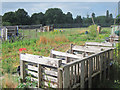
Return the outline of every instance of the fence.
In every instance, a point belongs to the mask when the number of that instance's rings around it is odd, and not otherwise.
[[[74,55],[69,53],[65,53],[53,50],[51,50],[50,57],[44,57],[36,55],[26,54],[20,54],[20,68],[22,80],[24,81],[26,76],[30,74],[33,81],[37,81],[38,83],[37,87],[39,87],[39,88],[43,86],[45,87],[60,88],[72,88],[80,86],[82,88],[86,87],[85,86],[86,81],[88,81],[88,87],[91,88],[92,86],[92,78],[97,75],[100,74],[100,80],[104,79],[109,78],[109,74],[110,70],[111,61],[113,61],[114,54],[113,53],[115,49],[116,48],[104,47],[99,47],[99,49],[98,46],[95,48],[98,48],[97,53],[95,50],[95,53],[91,54],[88,56],[84,56],[84,54],[78,54]],[[71,53],[74,53],[74,48],[71,44]],[[75,51],[81,52],[81,50],[77,50]],[[103,48],[105,49],[101,51],[101,48]],[[81,47],[83,46],[78,46]],[[89,48],[91,47],[90,45]],[[84,52],[86,52],[85,50]],[[90,49],[89,50],[90,52]]]

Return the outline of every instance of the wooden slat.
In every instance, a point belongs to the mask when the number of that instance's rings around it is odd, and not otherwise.
[[[85,46],[75,46],[71,49],[74,51],[87,52],[92,53],[96,53],[100,51],[100,50],[95,49],[97,50],[95,50],[90,48],[86,48]]]
[[[58,85],[54,83],[43,81],[42,80],[42,84],[41,82],[42,86],[47,86],[48,88],[50,84],[50,87],[55,88],[57,88]],[[38,79],[31,77],[31,80],[34,81],[38,81]]]
[[[107,44],[107,42],[105,43],[93,42],[86,42],[85,45],[94,46],[101,46],[110,47],[114,46],[112,44],[108,42]]]
[[[54,82],[58,83],[57,82],[57,78],[50,76],[46,75],[42,75],[42,79],[47,80]],[[28,74],[30,74],[37,78],[38,78],[38,73],[30,71],[28,71]]]
[[[40,88],[42,80],[42,73],[41,68],[42,68],[40,64],[38,64],[38,88]]]
[[[28,62],[31,62],[43,65],[46,65],[54,67],[59,67],[59,65],[58,65],[60,60],[61,61],[63,60],[52,58],[46,57],[42,57],[37,55],[27,54],[19,54],[21,55],[20,59]]]
[[[79,59],[71,62],[63,66],[65,67],[69,67],[76,64],[83,62],[81,61],[86,61],[88,59],[92,58],[97,55],[99,55],[105,52],[107,52],[113,49],[109,49],[109,50],[102,51],[98,53],[90,55],[90,56],[82,58],[83,59]]]
[[[78,59],[82,58],[84,56],[82,54],[78,56],[72,54],[61,52],[53,50],[51,50],[51,53],[55,55],[60,56],[68,57]]]
[[[65,67],[63,73],[63,88],[68,88],[70,84],[70,73],[69,75],[70,72],[69,67]]]
[[[71,85],[73,85],[73,66],[71,66]]]
[[[63,76],[62,78],[63,73],[61,69],[59,67],[58,70],[58,88],[63,88],[62,86]]]
[[[82,61],[81,64],[81,80],[80,85],[81,83],[81,88],[85,88],[84,87],[85,81],[84,83],[85,79],[85,68],[84,70],[85,66],[85,61]]]
[[[110,70],[110,50],[108,53],[108,78],[109,80]]]
[[[20,70],[22,81],[23,83],[25,80],[26,73],[25,70],[25,62],[21,60],[20,61]]]
[[[103,58],[104,62],[104,81],[106,78],[106,61],[107,57],[106,59],[106,53],[104,53],[104,58],[103,56],[104,60]]]
[[[57,71],[49,70],[48,68],[48,70],[44,68],[42,68],[42,73],[44,73],[52,76],[56,76],[57,78],[58,72]],[[38,71],[38,67],[33,66],[29,65],[27,65],[28,67],[27,66],[28,70],[37,71]]]
[[[59,85],[47,82],[43,82],[45,83],[43,85],[47,86],[49,89],[49,84],[50,86],[50,87],[55,88],[59,87],[57,86]]]
[[[92,86],[92,59],[89,59],[89,70],[88,83],[88,87],[91,88]]]

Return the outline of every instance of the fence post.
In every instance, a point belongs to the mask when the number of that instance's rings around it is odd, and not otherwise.
[[[66,57],[66,63],[69,63],[70,61],[70,57]]]
[[[63,72],[60,68],[62,63],[62,60],[59,60],[58,63],[58,88],[62,88],[62,84],[63,78],[62,76]]]
[[[58,88],[62,88],[62,83],[63,79],[62,75],[62,71],[59,67],[58,69]]]
[[[110,67],[110,51],[108,51],[108,79],[109,79]]]
[[[70,73],[69,67],[65,67],[63,70],[63,88],[65,88],[65,89],[69,87],[70,81],[70,77],[69,73]]]
[[[73,49],[72,51],[73,44],[70,44],[70,53],[73,54]]]
[[[37,37],[37,28],[36,30],[36,39]]]
[[[88,87],[91,88],[92,86],[92,66],[93,68],[92,63],[92,58],[90,58],[89,61],[89,72],[88,83],[89,83]]]
[[[84,70],[85,66],[85,61],[82,61],[81,64],[81,80],[80,85],[81,83],[81,88],[84,88],[85,76],[85,68]]]
[[[22,82],[26,81],[25,80],[26,73],[25,72],[25,61],[21,60],[20,61],[20,75],[21,73]]]
[[[104,64],[104,81],[106,78],[106,51],[103,55],[103,59],[104,61],[103,60]]]
[[[40,64],[38,64],[38,88],[40,88],[42,79],[42,74],[41,73],[42,69]]]
[[[56,55],[52,54],[52,49],[50,52],[50,57],[52,58],[56,58]],[[54,50],[54,49],[53,48],[53,50]]]
[[[102,66],[103,62],[103,54],[101,54],[100,57],[100,82],[102,79],[102,68],[103,64]]]

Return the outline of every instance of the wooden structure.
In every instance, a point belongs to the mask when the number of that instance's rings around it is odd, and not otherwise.
[[[2,27],[1,32],[2,41],[3,40],[7,40],[11,37],[13,36],[15,36],[13,37],[18,36],[18,26],[4,26],[6,27]]]
[[[43,32],[49,32],[54,30],[54,26],[52,25],[48,25],[50,26],[45,26],[40,28],[40,31]]]
[[[20,25],[18,26],[20,30],[21,29],[40,29],[41,26],[42,28],[42,24],[37,24],[39,25]]]
[[[88,82],[88,86],[87,87],[91,88],[92,86],[92,78],[99,74],[100,75],[99,79],[102,80],[103,77],[104,79],[109,78],[109,75],[111,62],[114,58],[113,53],[115,49],[116,48],[110,47],[103,47],[104,46],[108,46],[103,44],[103,46],[101,44],[102,43],[97,43],[99,44],[99,47],[97,46],[88,46],[88,50],[85,49],[85,47],[83,47],[84,51],[82,50],[81,46],[72,46],[71,48],[71,55],[70,53],[66,53],[53,50],[51,50],[50,57],[44,57],[36,55],[26,54],[20,54],[20,68],[22,80],[24,81],[26,76],[30,74],[32,81],[37,81],[38,83],[37,87],[41,88],[42,87],[62,88],[72,88],[79,87],[83,88],[85,87],[85,83]],[[82,54],[76,55],[72,54],[76,50],[80,52],[91,52],[91,50],[93,54],[88,55],[90,56],[85,56]],[[89,48],[94,47],[93,50]],[[103,50],[101,50],[101,48],[105,49]],[[58,57],[62,57],[62,58],[58,58]],[[65,59],[62,59],[63,57]],[[98,47],[98,51],[97,49]]]

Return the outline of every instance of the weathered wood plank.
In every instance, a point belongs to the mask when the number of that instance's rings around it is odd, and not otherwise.
[[[110,51],[108,51],[108,78],[109,80],[110,70]]]
[[[42,65],[38,64],[38,88],[40,88],[42,80],[42,75],[41,66]]]
[[[104,60],[103,58],[104,62],[104,81],[106,78],[106,61],[107,57],[106,59],[106,53],[104,53],[104,58],[103,56]]]
[[[25,70],[25,62],[21,60],[20,61],[20,70],[22,81],[23,83],[25,80],[26,73]]]
[[[82,61],[81,64],[81,80],[80,85],[81,83],[81,88],[84,88],[85,80],[85,68],[84,70],[85,66],[85,61]]]
[[[70,84],[70,73],[69,75],[70,72],[69,67],[65,67],[63,73],[63,88],[68,88]]]
[[[44,73],[52,76],[56,76],[57,78],[58,72],[57,71],[49,70],[48,68],[48,70],[44,68],[42,68],[42,73]],[[37,71],[38,73],[38,67],[33,66],[29,65],[26,66],[28,66],[28,70]]]
[[[63,85],[62,86],[63,76],[62,78],[63,73],[62,70],[59,68],[58,69],[58,88],[64,88],[62,87]]]
[[[82,58],[83,59],[79,59],[71,62],[63,66],[65,67],[69,67],[76,64],[83,62],[81,61],[86,61],[88,59],[92,58],[97,55],[99,55],[105,52],[107,52],[113,49],[109,49],[109,50],[102,51],[98,53],[90,55],[90,56]]]
[[[102,63],[103,59],[103,55],[101,53],[100,58],[100,82],[102,79],[102,69],[103,61]]]
[[[112,47],[113,46],[112,43],[107,42],[105,43],[104,43],[100,42],[102,43],[96,42],[86,42],[85,45],[92,46],[101,46],[108,47]]]
[[[59,65],[59,61],[63,61],[60,59],[58,59],[46,57],[36,55],[28,54],[21,54],[21,55],[20,59],[24,61],[31,62],[43,65],[44,65],[48,66],[46,65],[54,67],[59,67],[58,63]]]
[[[108,47],[104,47],[92,46],[73,46],[72,50],[77,51],[83,52],[96,53],[110,49],[112,48]],[[93,50],[93,48],[94,48],[94,49]]]
[[[74,81],[73,80],[73,66],[71,66],[71,84],[72,86]]]
[[[88,87],[91,88],[92,86],[92,59],[89,59],[89,70],[88,83]]]
[[[57,82],[57,78],[50,76],[44,74],[44,76],[42,73],[42,77],[41,75],[42,79],[54,82],[58,83]],[[28,71],[28,74],[30,74],[37,78],[38,78],[38,73],[30,71]]]
[[[78,56],[72,54],[61,52],[53,50],[51,50],[51,53],[55,55],[60,56],[68,57],[78,59],[83,58],[83,55],[82,54]]]

